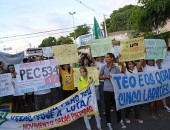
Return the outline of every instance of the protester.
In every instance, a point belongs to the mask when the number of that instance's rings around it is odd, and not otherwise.
[[[79,91],[89,86],[93,81],[92,77],[89,77],[88,75],[87,68],[83,66],[80,68],[80,72],[81,76],[78,81],[78,89]],[[84,120],[86,127],[87,130],[91,130],[91,127],[89,121],[88,116],[84,116]],[[97,127],[99,130],[103,130],[101,129],[100,116],[97,114],[96,113],[95,117],[97,125]]]
[[[18,95],[14,94],[13,99],[12,105],[13,103],[12,107],[13,106],[12,112],[18,112],[16,113],[23,112],[23,96],[22,95]],[[11,64],[7,66],[7,72],[10,73],[11,73],[11,76],[15,81],[16,75],[15,69],[13,64]],[[14,83],[14,87],[16,87],[15,84],[16,80]]]
[[[73,68],[68,64],[64,64],[66,65],[61,65],[60,68],[60,76],[61,80],[60,78],[62,89],[63,99],[64,99],[70,96],[76,92],[77,90],[74,86],[74,81],[73,72]]]
[[[168,67],[169,67],[170,63],[170,51],[167,50],[167,54],[161,65],[161,68],[164,69]],[[170,108],[167,104],[166,99],[165,97],[163,100],[162,98],[163,109],[167,111],[168,112],[170,112]]]
[[[48,107],[52,105],[51,97],[50,94],[51,90],[49,89],[44,89],[46,90],[36,91],[34,93],[35,105],[35,109],[38,110],[40,110]],[[40,62],[41,62],[42,58],[41,56],[37,56],[35,59],[35,61]]]
[[[7,72],[6,68],[5,70],[4,67],[4,62],[2,61],[0,61],[0,74],[8,73]]]
[[[158,70],[158,66],[156,65],[155,60],[148,60],[144,61],[144,59],[142,65],[143,63],[143,72],[148,72],[157,71]],[[154,102],[150,102],[149,105],[151,117],[154,119],[158,119],[157,118],[159,107],[159,101],[152,101]]]
[[[129,75],[133,73],[134,73],[134,74],[139,72],[142,66],[142,63],[140,62],[138,62],[137,66],[136,63],[133,61],[128,61],[130,62],[126,62],[126,66],[125,68],[124,63],[120,63],[122,67],[122,73],[126,73],[124,74]],[[143,122],[144,121],[140,119],[140,115],[139,111],[140,107],[139,105],[136,105],[133,107],[135,111],[135,118],[138,123],[142,124]],[[125,108],[126,112],[125,113],[125,120],[127,124],[128,122],[128,124],[132,122],[130,121],[129,116],[131,111],[131,107]]]
[[[24,96],[24,107],[26,107],[24,110],[24,112],[31,112],[35,111],[35,105],[34,96],[34,92],[28,92],[30,93],[25,93]],[[32,57],[27,57],[29,58],[24,58],[23,61],[23,63],[26,63],[33,62]]]
[[[104,99],[103,90],[104,84],[104,80],[100,80],[99,83],[99,91],[100,97],[99,104],[99,108],[100,108],[102,113],[105,114],[105,108]],[[99,60],[100,61],[96,62],[96,66],[98,67],[99,71],[100,74],[101,67],[105,65],[106,65],[106,63],[104,59],[104,56],[102,56],[98,58]]]
[[[110,79],[111,77],[110,73],[111,74],[120,74],[120,69],[116,66],[114,66],[115,57],[114,56],[112,53],[107,53],[106,57],[106,61],[107,65],[102,66],[101,71],[100,69],[100,74],[99,78],[100,80],[104,80],[104,87],[103,89],[104,93],[105,107],[105,111],[106,123],[110,130],[112,130],[111,120],[110,113],[111,102],[114,102],[115,105],[114,91],[113,86]],[[121,116],[121,110],[118,110],[117,112],[116,110],[117,122],[119,122],[121,126],[121,128],[126,128],[126,126],[125,126]]]

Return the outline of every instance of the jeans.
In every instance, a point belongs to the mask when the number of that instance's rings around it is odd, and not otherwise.
[[[114,92],[112,92],[104,91],[104,95],[105,107],[105,113],[106,121],[107,123],[111,123],[110,110],[111,105],[113,102],[115,106],[116,104],[115,103]],[[121,114],[121,110],[117,110],[119,111],[116,111],[117,122],[120,122],[122,119]]]
[[[99,104],[99,108],[103,113],[105,111],[105,107],[104,96],[103,92],[104,82],[101,82],[100,80],[99,86],[99,90],[100,98]]]

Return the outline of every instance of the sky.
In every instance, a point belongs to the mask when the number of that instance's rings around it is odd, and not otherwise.
[[[65,36],[72,32],[73,32],[73,19],[69,12],[77,12],[73,15],[74,19],[74,26],[85,24],[92,26],[94,18],[95,16],[99,23],[103,21],[103,15],[106,15],[106,18],[110,18],[109,17],[113,11],[130,4],[137,4],[137,0],[80,0],[40,0],[0,0],[0,51],[4,51],[4,48],[12,47],[12,50],[6,51],[4,52],[14,54],[21,51],[25,50],[30,47],[37,47],[41,44],[42,40],[50,36],[56,37],[57,38],[61,36]],[[40,32],[49,31],[54,29],[55,31],[33,35],[22,36],[18,37],[11,37],[13,36]]]

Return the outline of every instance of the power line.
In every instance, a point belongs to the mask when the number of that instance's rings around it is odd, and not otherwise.
[[[38,37],[49,35],[52,35],[64,33],[73,32],[73,30],[65,31],[50,33],[47,32],[51,32],[55,30],[49,30],[49,31],[38,32],[34,33],[24,34],[12,36],[6,37],[2,39],[9,39],[11,40],[4,40],[1,42],[8,41],[12,41],[16,40],[29,38]],[[64,30],[68,29],[72,29],[74,27],[69,27],[71,28],[65,28],[56,30],[54,31]],[[88,26],[92,26],[94,24],[87,24]],[[14,37],[24,37],[22,38],[16,38]],[[36,35],[34,36],[29,36],[31,35]],[[10,39],[11,38],[15,38],[15,39]],[[41,34],[43,35],[38,35]],[[43,34],[44,33],[46,34]]]
[[[95,12],[96,11],[92,8],[83,3],[83,2],[79,0],[74,0],[81,4],[85,7],[91,10],[91,11]]]
[[[72,29],[75,27],[68,27],[70,28],[66,28],[51,30],[43,31],[31,33],[25,34],[16,35],[8,36],[1,37],[0,39],[7,39],[18,37],[23,37],[27,36],[40,34],[52,32],[55,32],[65,30]],[[89,26],[94,25],[92,24],[86,24]],[[65,31],[68,32],[72,32],[70,31]],[[40,37],[38,36],[33,36],[36,37]],[[77,25],[76,27],[78,27]],[[62,33],[64,33],[63,31]],[[58,32],[57,34],[59,34]],[[10,40],[6,40],[8,41]],[[5,40],[3,40],[3,41],[4,41]]]

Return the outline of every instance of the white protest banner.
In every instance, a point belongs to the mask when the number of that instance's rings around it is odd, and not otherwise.
[[[0,97],[6,96],[9,95],[13,95],[14,93],[14,88],[12,84],[12,78],[10,73],[6,73],[8,74],[0,74]]]
[[[160,100],[166,97],[170,96],[170,68],[166,69],[164,69],[151,72],[143,72],[135,74],[123,75],[125,74],[113,74],[111,80],[114,87],[115,98],[116,102],[116,108],[117,110],[132,106],[140,104],[142,104],[158,100]]]
[[[120,46],[117,45],[113,47],[113,53],[116,59],[119,55],[120,53]]]
[[[14,96],[17,96],[24,95],[24,93],[21,93],[19,86],[16,85],[18,85],[16,79],[17,78],[12,78],[12,80],[14,87],[14,93],[15,91]]]
[[[95,94],[94,85],[91,85],[91,86],[82,90],[77,92],[71,96],[57,104],[54,105],[43,110],[27,113],[12,113],[0,112],[0,129],[13,130],[26,130],[49,129],[51,128],[63,126],[69,124],[74,121],[80,118],[81,117],[89,115],[97,114],[98,112],[97,102]]]
[[[168,68],[170,64],[170,51],[167,51],[167,54],[165,58],[162,63],[162,68],[165,69],[163,68]]]
[[[163,39],[144,39],[146,51],[146,54],[145,59],[164,59],[166,55],[167,50],[165,40]]]
[[[51,47],[44,47],[42,48],[43,54],[43,56],[46,57],[52,57],[53,55],[53,51]]]
[[[112,42],[110,38],[105,38],[101,39],[98,39],[92,40],[90,44],[92,56],[93,57],[105,56],[107,53],[113,53],[113,51]]]
[[[79,61],[79,59],[77,49],[77,44],[66,44],[64,45],[53,46],[52,48],[54,53],[55,58],[57,58],[57,60],[60,66],[61,65],[65,64],[78,63]]]
[[[59,87],[60,85],[59,74],[58,72],[57,61],[53,59],[49,60],[45,60],[36,62],[32,62],[23,64],[19,64],[15,65],[15,69],[17,74],[16,78],[17,80],[17,87],[18,85],[20,89],[20,93],[26,93],[31,92],[38,91],[51,88]]]

